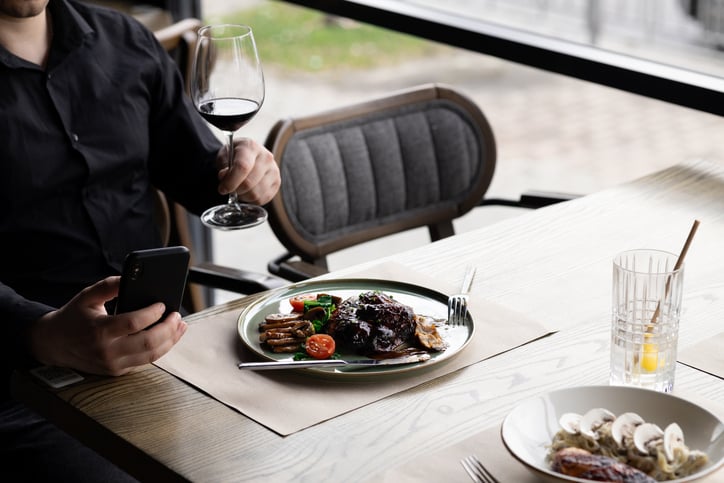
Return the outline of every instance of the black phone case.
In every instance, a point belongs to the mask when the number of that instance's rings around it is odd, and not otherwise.
[[[174,311],[179,311],[183,297],[187,276],[190,255],[188,249],[182,246],[153,249],[130,252],[125,259],[115,311],[118,314],[141,309],[158,302],[163,302],[166,308],[161,320]]]

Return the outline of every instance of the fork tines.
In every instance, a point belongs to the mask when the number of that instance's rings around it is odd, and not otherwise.
[[[464,325],[467,317],[467,301],[465,296],[455,295],[448,298],[448,323],[453,326]]]
[[[448,298],[448,324],[455,326],[465,325],[468,314],[468,295],[472,285],[476,270],[474,266],[468,266],[465,273],[461,290],[460,292],[452,295]]]
[[[498,480],[487,470],[479,459],[473,454],[462,459],[461,462],[462,466],[473,481],[479,483],[498,483]]]

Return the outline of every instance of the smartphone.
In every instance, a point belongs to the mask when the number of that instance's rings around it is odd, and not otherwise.
[[[115,313],[119,314],[140,309],[162,301],[165,305],[165,311],[159,322],[173,311],[179,311],[185,290],[190,255],[188,249],[182,245],[162,248],[134,251],[128,254],[124,261]]]

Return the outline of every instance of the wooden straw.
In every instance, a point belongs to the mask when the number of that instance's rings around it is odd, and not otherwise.
[[[695,220],[691,228],[688,236],[672,271],[676,271],[680,269],[683,263],[692,241],[700,223],[700,220]],[[651,320],[649,327],[651,328],[657,321],[660,311],[661,300],[659,301]],[[664,299],[668,295],[670,288],[671,278],[668,278],[666,283]]]

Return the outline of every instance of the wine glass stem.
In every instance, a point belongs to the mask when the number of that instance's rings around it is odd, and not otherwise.
[[[234,157],[234,153],[233,132],[228,132],[228,141],[227,145],[228,152],[227,165],[230,171],[233,165]],[[228,194],[228,204],[233,205],[238,203],[238,196],[236,190],[234,190]]]

